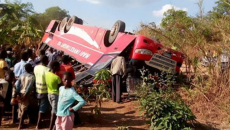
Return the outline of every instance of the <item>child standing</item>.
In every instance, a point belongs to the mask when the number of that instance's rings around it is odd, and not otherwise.
[[[50,125],[49,130],[52,130],[56,119],[57,106],[58,100],[58,93],[59,95],[58,88],[60,87],[61,81],[60,77],[55,74],[56,72],[60,70],[60,66],[59,62],[55,61],[52,61],[54,62],[51,62],[50,67],[50,71],[48,72],[46,72],[45,77],[46,84],[48,89],[48,99],[50,104],[52,108],[51,114]]]
[[[59,90],[59,96],[57,112],[56,126],[56,130],[72,130],[74,123],[74,114],[73,112],[78,110],[79,109],[86,103],[83,98],[79,95],[77,93],[73,87],[72,88],[71,82],[73,78],[72,79],[72,74],[69,72],[65,72],[63,76],[63,82],[64,86],[60,87]],[[72,107],[72,105],[77,99],[78,103],[78,104]]]
[[[24,121],[24,119],[26,115],[27,110],[30,103],[30,100],[33,95],[32,94],[33,88],[34,90],[33,86],[34,88],[35,78],[33,74],[32,75],[33,69],[33,68],[31,64],[27,63],[25,66],[25,68],[26,72],[20,75],[20,76],[17,83],[16,82],[16,87],[20,92],[20,98],[19,107],[18,116],[20,119],[19,125],[18,129],[21,129]]]

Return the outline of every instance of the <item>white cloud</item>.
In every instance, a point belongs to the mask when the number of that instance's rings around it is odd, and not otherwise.
[[[77,0],[80,1],[84,1],[88,2],[92,4],[103,4],[112,6],[121,7],[139,7],[145,5],[147,5],[153,2],[158,1],[160,0]]]
[[[153,11],[153,15],[157,17],[163,17],[164,12],[165,12],[170,9],[174,8],[176,10],[182,10],[186,11],[189,9],[185,8],[180,8],[173,5],[167,4],[163,6],[162,7],[160,10],[155,10]]]
[[[101,3],[100,0],[77,0],[80,1],[84,1],[88,2],[92,4],[100,4]]]

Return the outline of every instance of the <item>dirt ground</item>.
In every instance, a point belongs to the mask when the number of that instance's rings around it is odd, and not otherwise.
[[[90,114],[91,112],[91,108],[94,106],[93,103],[87,105],[83,107],[83,109],[79,112],[81,120],[84,122],[84,126],[74,126],[74,130],[117,130],[119,126],[128,127],[132,130],[145,130],[149,128],[149,127],[145,122],[144,118],[140,115],[140,113],[137,108],[137,106],[138,106],[136,101],[125,101],[122,103],[118,104],[111,101],[107,101],[103,103],[102,104],[101,113],[102,113],[99,117],[95,118]],[[11,120],[7,121],[4,121],[1,127],[0,128],[2,130],[12,130],[17,129],[18,124],[14,124],[14,125],[11,124]],[[43,124],[45,128],[42,130],[48,129],[49,121],[50,120],[46,120]],[[35,125],[29,125],[24,129],[28,130],[32,130],[35,129]]]

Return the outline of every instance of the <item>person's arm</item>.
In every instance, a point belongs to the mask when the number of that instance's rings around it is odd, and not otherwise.
[[[21,80],[20,76],[16,82],[15,81],[15,86],[16,92],[19,92],[21,87]]]
[[[123,74],[123,78],[126,74],[126,63],[124,58],[122,58],[122,66]]]
[[[35,79],[34,75],[29,83],[25,93],[25,96],[29,93],[34,85]]]
[[[110,70],[113,71],[113,65],[114,59],[111,64],[111,66]]]
[[[62,83],[60,78],[59,76],[57,80],[58,84],[58,88],[56,89],[59,89],[62,85]]]
[[[75,75],[73,67],[71,65],[70,70],[70,71],[73,77],[73,80],[75,80]]]
[[[86,104],[85,100],[78,94],[77,93],[74,89],[73,96],[73,98],[78,101],[78,104],[68,110],[70,110],[72,112],[79,110],[82,106]]]

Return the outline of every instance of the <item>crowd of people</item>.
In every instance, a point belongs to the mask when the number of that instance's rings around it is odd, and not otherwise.
[[[12,47],[4,48],[0,47],[0,77],[1,81],[7,82],[8,87],[5,96],[6,97],[0,96],[0,109],[3,109],[4,105],[4,111],[12,111],[12,117],[13,123],[19,121],[18,129],[24,128],[24,120],[28,115],[29,123],[36,123],[36,127],[37,129],[41,128],[42,120],[44,119],[45,113],[51,111],[51,113],[49,129],[64,130],[72,130],[74,123],[74,116],[77,110],[78,110],[86,103],[82,97],[76,92],[73,86],[73,81],[75,78],[74,70],[70,62],[70,58],[66,55],[63,55],[63,52],[56,52],[53,48],[49,48],[48,51],[40,50],[39,54],[36,58],[35,53],[35,49],[25,49],[21,51],[19,60],[17,53],[12,51]],[[0,90],[3,89],[3,84],[0,83]],[[34,116],[34,112],[38,112],[37,116]],[[1,121],[1,117],[4,115],[0,115],[0,123]]]

